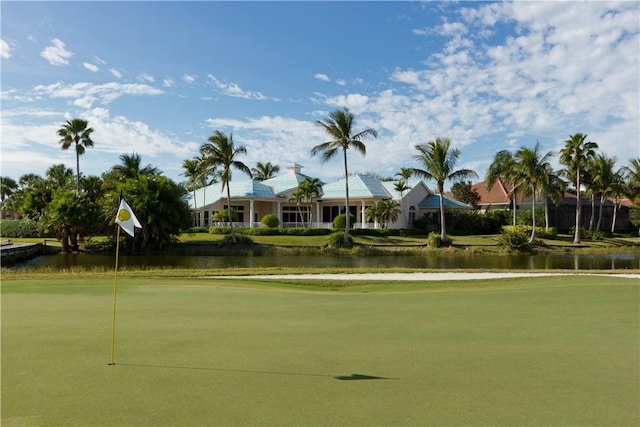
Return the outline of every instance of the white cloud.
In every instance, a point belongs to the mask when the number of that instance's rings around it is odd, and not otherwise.
[[[346,81],[343,79],[338,79],[337,81],[336,79],[336,84],[341,85],[339,86],[344,86],[346,85]]]
[[[318,73],[314,75],[314,78],[322,81],[329,82],[330,80],[329,76],[323,73]]]
[[[165,87],[175,87],[175,83],[172,79],[168,78],[165,78],[162,83],[162,86]]]
[[[99,67],[97,65],[85,62],[83,63],[83,67],[90,71],[95,73],[99,71]]]
[[[52,65],[61,66],[69,64],[69,60],[74,54],[65,48],[65,43],[58,39],[52,39],[51,41],[52,45],[47,47],[41,52],[40,56],[48,61]]]
[[[325,103],[328,105],[339,107],[344,107],[354,111],[354,113],[362,112],[366,109],[369,99],[369,97],[365,95],[354,93],[356,94],[340,95],[333,97],[326,98]]]
[[[185,82],[189,84],[193,84],[196,80],[197,76],[194,75],[190,75],[186,73],[184,75],[183,73],[182,80]]]
[[[109,110],[102,108],[94,108],[81,115],[94,130],[92,137],[95,143],[94,147],[86,152],[80,159],[80,168],[83,173],[97,175],[108,170],[111,166],[120,163],[119,156],[123,154],[137,153],[142,156],[143,162],[158,166],[157,160],[165,158],[160,170],[171,176],[178,176],[182,159],[190,157],[198,150],[199,144],[192,142],[184,142],[151,128],[147,124],[120,116],[111,116]],[[25,152],[28,156],[29,165],[28,172],[43,175],[50,166],[60,163],[75,167],[75,155],[72,150],[61,151],[56,132],[69,116],[61,112],[32,110],[3,111],[0,133],[3,143],[0,161],[3,174],[18,179],[25,171]]]
[[[249,99],[264,100],[268,98],[261,93],[254,91],[247,91],[243,90],[240,86],[235,83],[226,83],[221,81],[211,74],[208,74],[209,79],[210,79],[214,86],[218,90],[222,93],[228,96]]]
[[[11,57],[12,51],[13,50],[10,45],[6,42],[4,40],[0,39],[0,58],[4,59],[8,59]]]
[[[155,78],[152,76],[146,73],[141,73],[138,77],[139,80],[145,82],[151,83],[155,82]]]
[[[111,68],[109,71],[114,77],[118,78],[122,78],[122,76],[123,76],[121,72],[115,69]]]
[[[69,84],[57,83],[50,85],[39,85],[34,88],[34,93],[38,96],[48,96],[54,98],[72,98],[74,104],[87,109],[92,107],[95,102],[99,102],[102,104],[107,104],[124,95],[141,96],[159,95],[165,92],[161,90],[144,84],[123,84],[114,82],[102,84],[84,83]]]

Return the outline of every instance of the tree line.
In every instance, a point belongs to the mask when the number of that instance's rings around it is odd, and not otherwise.
[[[2,209],[37,222],[44,230],[60,239],[65,251],[78,250],[78,240],[91,235],[104,234],[113,235],[114,213],[120,194],[124,194],[144,227],[131,244],[136,250],[161,250],[192,224],[191,212],[183,197],[186,193],[213,183],[220,183],[227,196],[226,218],[230,225],[230,239],[236,243],[229,184],[234,169],[256,180],[267,180],[279,172],[279,166],[258,162],[255,168],[250,168],[238,158],[247,152],[247,147],[233,143],[233,135],[216,130],[200,148],[197,156],[183,161],[182,168],[186,183],[179,184],[164,176],[159,169],[150,165],[142,166],[140,156],[134,153],[120,155],[121,163],[100,175],[81,175],[79,157],[94,145],[91,135],[93,130],[84,119],[72,119],[63,124],[57,132],[62,150],[74,148],[76,155],[76,172],[60,164],[49,167],[44,178],[34,174],[25,174],[17,182],[9,177],[0,177]],[[555,200],[568,191],[576,194],[577,202],[574,242],[580,242],[580,197],[589,197],[593,205],[600,200],[600,211],[595,229],[599,229],[602,217],[602,203],[612,197],[617,208],[621,199],[626,197],[632,200],[636,208],[640,206],[640,158],[631,159],[629,165],[616,168],[616,159],[598,152],[598,143],[589,141],[586,134],[577,133],[569,136],[558,155],[564,168],[555,172],[550,164],[555,152],[542,153],[538,142],[532,147],[522,147],[514,152],[504,150],[497,153],[484,178],[489,189],[500,179],[509,184],[509,198],[514,204],[519,196],[532,196],[533,226],[537,199],[541,198],[546,208],[547,196]],[[461,152],[453,147],[449,138],[440,137],[414,146],[416,153],[413,158],[420,167],[400,169],[395,189],[401,194],[409,189],[406,182],[413,176],[436,182],[436,194],[442,195],[447,181],[458,183],[478,176],[475,171],[455,168]],[[320,155],[323,164],[340,154],[344,165],[345,187],[345,212],[350,212],[348,156],[349,149],[366,156],[365,139],[377,137],[377,132],[370,128],[355,132],[353,114],[347,109],[338,109],[322,120],[313,123],[325,132],[329,140],[312,147],[310,155]],[[384,201],[370,206],[365,215],[385,226],[396,220],[400,211],[394,201]],[[320,183],[318,179],[307,179],[301,183],[289,200],[300,207],[319,195]],[[443,197],[440,197],[440,240],[444,243],[447,238]],[[350,215],[346,215],[344,245],[350,245]],[[534,225],[531,236],[532,242],[536,232]]]

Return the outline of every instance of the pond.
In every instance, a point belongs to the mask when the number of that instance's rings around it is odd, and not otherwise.
[[[200,256],[168,255],[120,256],[119,265],[121,269],[138,269],[171,268],[197,269],[291,267],[348,267],[439,269],[518,269],[522,270],[545,269],[594,270],[617,270],[640,269],[640,253],[616,254],[538,254],[534,255],[516,254],[503,255],[491,254],[448,254],[361,256],[327,255],[257,256]],[[88,269],[97,268],[109,269],[114,267],[114,255],[91,254],[81,253],[79,254],[62,254],[41,256],[11,268],[13,270],[24,268],[50,270],[68,269],[81,266]]]

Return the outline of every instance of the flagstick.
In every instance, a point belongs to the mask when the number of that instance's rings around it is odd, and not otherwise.
[[[116,312],[116,306],[117,284],[118,261],[119,255],[120,229],[120,227],[116,224],[117,230],[116,256],[115,259],[114,284],[113,308],[112,327],[111,353],[109,365],[115,365],[114,359],[115,345],[115,334]]]

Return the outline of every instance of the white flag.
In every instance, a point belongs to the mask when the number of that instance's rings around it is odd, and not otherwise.
[[[115,222],[120,225],[121,228],[131,236],[134,237],[134,226],[141,229],[142,227],[132,210],[124,198],[121,198],[120,205],[116,217]]]

